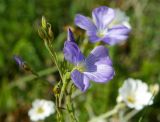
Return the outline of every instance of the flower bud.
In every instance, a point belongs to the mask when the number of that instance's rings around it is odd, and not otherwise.
[[[46,29],[47,25],[46,20],[44,16],[42,16],[41,24],[43,29]]]
[[[159,84],[156,83],[156,84],[149,85],[151,86],[149,88],[152,94],[157,95],[159,91]]]
[[[15,55],[14,58],[14,59],[19,66],[19,68],[25,71],[31,71],[31,69],[24,60],[20,57]]]
[[[44,40],[47,39],[47,34],[45,30],[43,28],[39,27],[38,32],[39,36]]]
[[[53,93],[56,95],[54,96],[58,96],[59,95],[61,90],[59,84],[57,84],[57,85],[53,87]]]
[[[53,33],[51,26],[51,24],[47,24],[49,25],[48,30],[48,35],[51,40],[54,38]]]

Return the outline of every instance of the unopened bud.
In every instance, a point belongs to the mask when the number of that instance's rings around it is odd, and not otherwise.
[[[53,87],[53,93],[56,95],[54,96],[58,96],[59,95],[61,90],[59,84],[57,84],[57,85]]]
[[[27,63],[23,63],[23,65],[22,66],[25,71],[31,71],[31,69]]]
[[[47,34],[45,30],[43,28],[39,28],[38,31],[39,36],[43,39],[46,39],[47,38]]]
[[[22,58],[18,56],[14,56],[14,59],[19,66],[19,68],[25,71],[31,71],[31,69],[28,65]]]
[[[149,88],[152,94],[157,95],[159,91],[159,84],[156,83],[156,84],[149,85],[151,86]]]
[[[26,71],[31,71],[31,69],[29,65],[20,57],[15,55],[14,58],[14,59],[19,66],[20,69]]]
[[[42,16],[41,25],[42,23],[42,28],[45,29],[46,29],[47,25],[47,24],[46,20],[44,16]]]
[[[38,33],[41,38],[49,43],[50,43],[53,38],[53,33],[51,28],[51,24],[47,22],[44,16],[42,16],[41,23],[41,24],[38,28]]]
[[[50,24],[49,23],[48,32],[49,38],[52,40],[54,38],[52,29]]]

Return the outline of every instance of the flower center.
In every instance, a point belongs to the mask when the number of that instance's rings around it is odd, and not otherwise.
[[[136,99],[131,96],[127,96],[127,98],[128,102],[133,103],[135,103],[136,100],[134,100]]]
[[[102,30],[99,30],[97,33],[98,38],[99,37],[103,37],[107,34],[108,30],[106,29]]]
[[[78,70],[81,72],[84,72],[86,69],[84,63],[79,63],[76,68]]]
[[[44,111],[45,110],[41,107],[39,107],[36,112],[39,114],[43,113]]]

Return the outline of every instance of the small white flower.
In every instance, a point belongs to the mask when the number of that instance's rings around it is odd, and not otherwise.
[[[28,114],[31,120],[32,121],[36,121],[43,120],[47,117],[54,113],[55,111],[55,106],[53,102],[51,101],[46,100],[42,99],[37,99],[32,103],[32,107],[29,111]]]
[[[153,102],[153,98],[152,100],[153,95],[152,93],[148,91],[148,86],[147,84],[142,82],[141,80],[136,80],[131,78],[127,78],[129,79],[125,80],[123,85],[119,90],[119,98],[120,98],[122,99],[117,101],[119,102],[120,101],[124,101],[128,107],[137,109],[138,110],[142,109],[143,107],[147,105],[151,105]]]
[[[111,27],[115,25],[124,25],[130,29],[131,29],[131,26],[129,22],[129,17],[124,13],[126,12],[124,12],[119,9],[115,9],[115,16],[114,20],[108,25]]]

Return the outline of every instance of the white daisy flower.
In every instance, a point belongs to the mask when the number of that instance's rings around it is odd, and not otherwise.
[[[55,106],[53,102],[51,101],[46,100],[42,99],[37,99],[32,103],[32,107],[29,111],[28,114],[30,118],[31,121],[36,121],[43,120],[47,117],[54,113],[55,111]]]
[[[111,27],[113,27],[115,25],[124,25],[130,29],[131,29],[131,26],[129,22],[129,17],[124,13],[126,12],[124,12],[119,9],[115,9],[115,17],[113,21],[108,25]]]
[[[151,105],[153,102],[153,94],[148,90],[148,86],[147,84],[142,82],[141,80],[136,80],[131,78],[127,78],[129,79],[125,80],[123,85],[119,90],[118,102],[124,101],[128,107],[133,108],[137,109],[135,110],[139,110],[141,109],[147,105]]]

